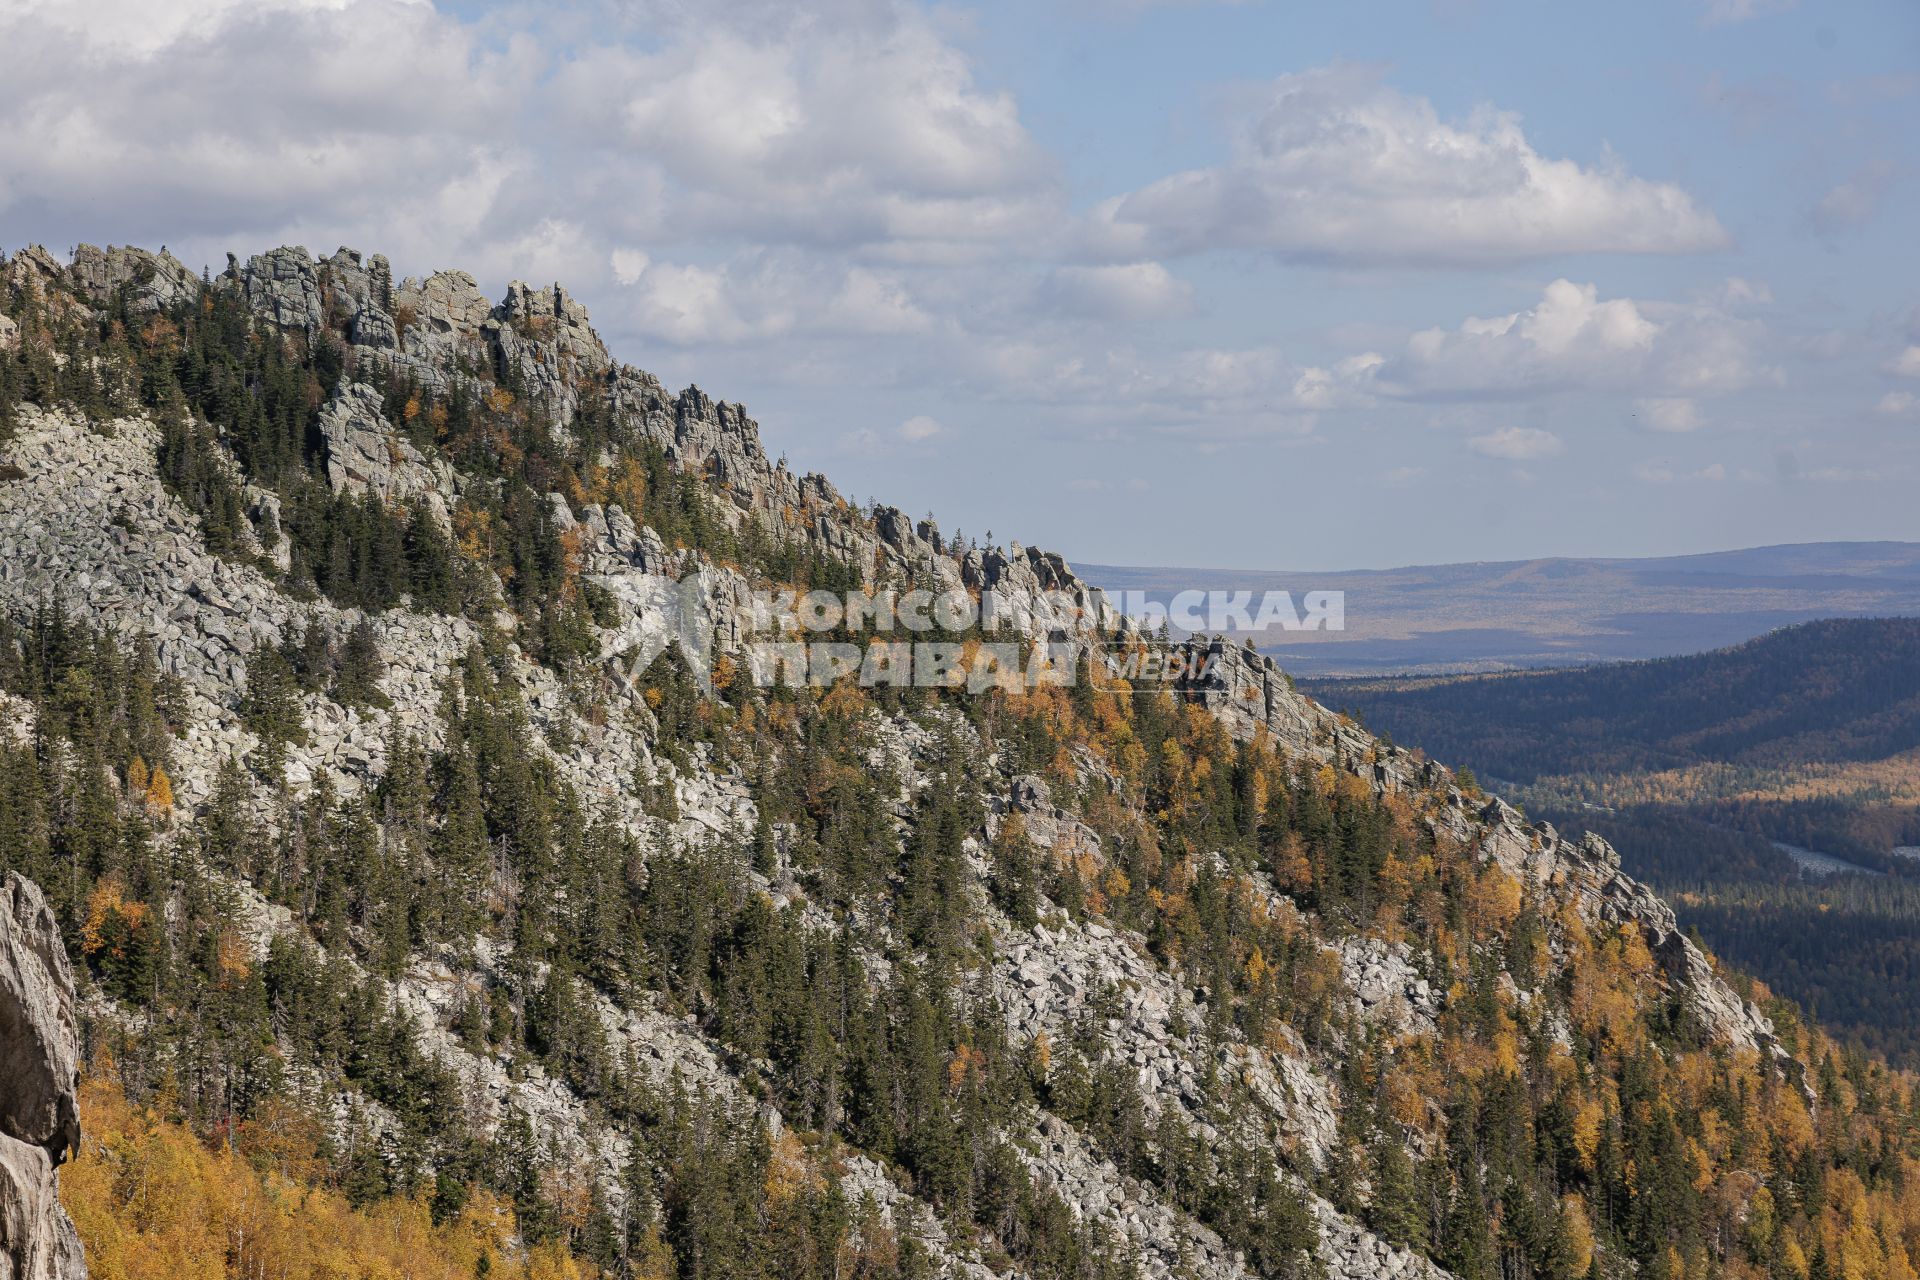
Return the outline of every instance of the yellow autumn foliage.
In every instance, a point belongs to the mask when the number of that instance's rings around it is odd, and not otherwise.
[[[146,904],[126,899],[124,888],[116,877],[106,877],[99,881],[88,896],[86,919],[81,930],[81,950],[89,956],[99,955],[109,945],[105,931],[107,924],[116,917],[125,923],[130,932],[137,933],[146,923],[149,913]]]
[[[511,1208],[485,1193],[474,1194],[460,1215],[436,1227],[424,1198],[392,1198],[356,1210],[339,1192],[290,1177],[282,1168],[312,1168],[311,1161],[264,1159],[257,1165],[234,1148],[211,1149],[184,1127],[130,1102],[112,1084],[95,1079],[81,1087],[81,1115],[86,1134],[79,1156],[61,1170],[61,1198],[76,1226],[94,1280],[223,1280],[227,1277],[298,1277],[327,1280],[470,1280],[484,1255],[496,1273],[536,1280],[581,1280],[587,1274],[559,1245],[520,1249]]]

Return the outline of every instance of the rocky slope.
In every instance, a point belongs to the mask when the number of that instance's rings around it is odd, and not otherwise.
[[[58,1201],[58,1167],[79,1147],[81,1134],[76,1101],[78,1047],[73,980],[59,929],[38,887],[17,873],[0,880],[0,1080],[7,1082],[0,1092],[0,1280],[82,1280],[88,1274],[74,1227]]]
[[[262,750],[243,706],[253,664],[314,626],[338,636],[366,624],[377,647],[380,702],[345,705],[318,691],[300,695],[301,739],[286,744],[286,794],[366,795],[388,770],[395,741],[445,746],[444,691],[467,654],[497,643],[497,671],[519,689],[540,757],[654,857],[721,847],[737,857],[761,837],[757,780],[708,749],[680,750],[632,682],[631,655],[678,637],[681,582],[694,572],[717,652],[737,654],[751,634],[756,569],[673,545],[615,503],[555,492],[546,499],[586,581],[612,602],[595,626],[590,659],[567,670],[541,660],[530,632],[510,614],[346,607],[292,586],[279,529],[284,495],[258,483],[247,486],[243,555],[213,553],[198,514],[163,479],[160,415],[130,402],[92,414],[57,401],[21,406],[0,470],[0,610],[18,619],[50,603],[146,640],[184,705],[171,782],[181,814],[210,805],[223,767]],[[769,461],[746,411],[692,388],[670,397],[652,376],[614,361],[566,292],[516,284],[495,304],[463,272],[395,282],[384,258],[282,249],[230,266],[214,283],[296,351],[338,341],[340,380],[314,416],[322,477],[334,494],[416,504],[451,535],[493,479],[431,452],[393,416],[386,388],[399,379],[446,396],[464,387],[543,406],[560,438],[615,420],[719,497],[727,528],[780,536],[873,582],[895,578],[1002,594],[1028,636],[1081,636],[1122,622],[1058,557],[1027,548],[949,547],[932,524],[850,507],[824,479]],[[936,732],[973,740],[990,762],[988,816],[966,837],[972,875],[961,888],[984,933],[980,979],[1013,1044],[1081,1043],[1091,1063],[1123,1071],[1149,1124],[1179,1122],[1207,1147],[1246,1143],[1303,1195],[1319,1263],[1330,1277],[1443,1276],[1433,1259],[1386,1241],[1314,1185],[1350,1140],[1342,1059],[1369,1034],[1413,1044],[1436,1041],[1455,995],[1394,930],[1323,931],[1263,872],[1243,881],[1263,920],[1294,921],[1332,978],[1333,1031],[1312,1041],[1287,1028],[1254,1038],[1210,1015],[1205,984],[1142,930],[1048,903],[1026,924],[994,898],[991,848],[1012,816],[1051,862],[1114,869],[1124,854],[1038,778],[1017,770],[957,715],[868,712],[875,770],[900,780],[891,820],[901,828],[936,776]],[[1410,808],[1428,840],[1458,847],[1594,929],[1637,929],[1659,967],[1648,981],[1685,1008],[1723,1051],[1757,1054],[1805,1090],[1800,1070],[1761,1011],[1731,990],[1656,897],[1624,875],[1603,841],[1568,842],[1496,801],[1462,795],[1442,766],[1377,740],[1298,693],[1270,659],[1204,636],[1187,644],[1206,674],[1173,689],[1232,735]],[[422,1050],[460,1077],[470,1120],[486,1135],[518,1115],[563,1164],[591,1169],[600,1197],[620,1206],[630,1143],[563,1079],[536,1064],[479,1051],[456,1028],[469,995],[507,985],[511,948],[488,939],[419,950],[382,989],[390,1006],[409,1015]],[[1240,1280],[1258,1267],[1169,1193],[1118,1167],[1076,1126],[1041,1107],[1008,1133],[1032,1177],[1126,1249],[1141,1274]],[[788,1125],[759,1065],[713,1039],[709,1027],[657,991],[593,996],[608,1042],[660,1082],[696,1083],[759,1114],[776,1135]],[[72,1008],[42,988],[29,1022],[0,1022],[0,1053],[32,1026],[36,1083],[6,1125],[42,1225],[15,1239],[51,1241],[18,1275],[64,1274],[50,1168],[74,1145]],[[151,323],[199,295],[200,281],[167,256],[83,246],[70,266],[30,249],[5,264],[5,286],[50,313],[113,309],[130,324]],[[947,1274],[988,1275],[987,1254],[883,1158],[855,1151],[839,1176]],[[851,926],[794,877],[794,832],[781,828],[771,864],[739,868],[744,882],[821,933]],[[231,883],[244,940],[258,963],[303,926],[243,878]],[[27,906],[15,932],[57,984],[66,959]],[[903,951],[880,925],[863,935],[869,973],[885,973]],[[348,1091],[333,1111],[392,1133],[381,1106]],[[1098,762],[1080,762],[1076,791],[1109,785]],[[581,682],[617,693],[590,713]],[[1072,602],[1071,617],[1051,620],[1045,592]],[[1223,1078],[1238,1101],[1229,1117],[1218,1106]],[[270,824],[278,811],[262,793],[256,817]],[[101,995],[101,1018],[125,1016]],[[16,879],[15,902],[36,902]]]

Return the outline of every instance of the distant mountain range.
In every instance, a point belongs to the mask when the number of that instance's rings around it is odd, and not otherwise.
[[[1775,546],[1674,557],[1631,559],[1558,558],[1311,573],[1077,565],[1084,578],[1109,591],[1135,590],[1162,602],[1183,589],[1246,589],[1345,592],[1345,631],[1265,633],[1255,642],[1296,676],[1319,676],[1480,671],[1570,665],[1691,653],[1732,645],[1784,626],[1822,618],[1920,615],[1920,542],[1832,542]]]

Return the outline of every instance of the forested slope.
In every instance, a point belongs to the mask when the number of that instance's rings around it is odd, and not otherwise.
[[[1760,986],[1721,974],[1601,839],[1570,840],[1311,702],[1257,654],[1202,639],[1182,647],[1197,674],[1158,688],[1084,681],[981,692],[755,682],[739,655],[754,587],[890,586],[1005,593],[1027,636],[1143,648],[1057,558],[1029,549],[949,545],[936,530],[769,462],[745,411],[614,362],[563,291],[515,286],[496,304],[457,272],[396,283],[381,260],[280,249],[202,281],[159,254],[83,248],[70,265],[26,250],[0,270],[0,551],[0,862],[45,886],[80,972],[89,1092],[66,1198],[103,1275],[336,1267],[346,1275],[470,1263],[474,1274],[887,1277],[1910,1276],[1920,1242],[1918,1081],[1835,1045]],[[688,651],[665,603],[693,591],[713,624]],[[1037,622],[1046,589],[1078,603],[1070,624]]]
[[[1510,786],[1535,811],[1576,827],[1600,830],[1625,851],[1630,869],[1681,899],[1682,913],[1725,956],[1774,983],[1851,1037],[1910,1058],[1920,1049],[1920,862],[1898,850],[1920,844],[1920,620],[1895,619],[1832,620],[1792,627],[1728,650],[1649,662],[1512,676],[1323,682],[1317,693],[1397,738],[1421,742]],[[1798,858],[1782,847],[1814,851],[1838,862]]]

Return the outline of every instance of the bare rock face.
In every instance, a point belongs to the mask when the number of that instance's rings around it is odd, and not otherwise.
[[[70,274],[75,284],[99,305],[107,302],[123,287],[129,290],[130,309],[135,315],[162,311],[196,295],[201,279],[165,250],[157,254],[134,247],[110,246],[103,250],[87,243],[76,248]]]
[[[321,266],[347,330],[347,336],[354,345],[379,350],[391,350],[398,345],[398,333],[391,316],[393,285],[390,265],[384,256],[376,254],[366,263],[357,251],[343,247]]]
[[[326,443],[328,478],[335,492],[373,492],[393,503],[423,497],[444,526],[451,524],[447,503],[454,493],[453,468],[442,459],[428,460],[412,443],[397,433],[384,417],[381,394],[365,384],[353,383],[344,386],[322,411],[319,426]]]
[[[251,307],[283,329],[295,329],[311,334],[320,329],[324,319],[324,302],[314,264],[304,247],[283,247],[250,259],[243,270],[231,254],[227,275],[239,282]]]
[[[78,1041],[72,977],[54,916],[36,884],[11,872],[0,886],[0,1079],[6,1086],[0,1093],[0,1280],[75,1280],[87,1274],[78,1238],[57,1197],[57,1166],[79,1146],[80,1134],[76,1098]]]

